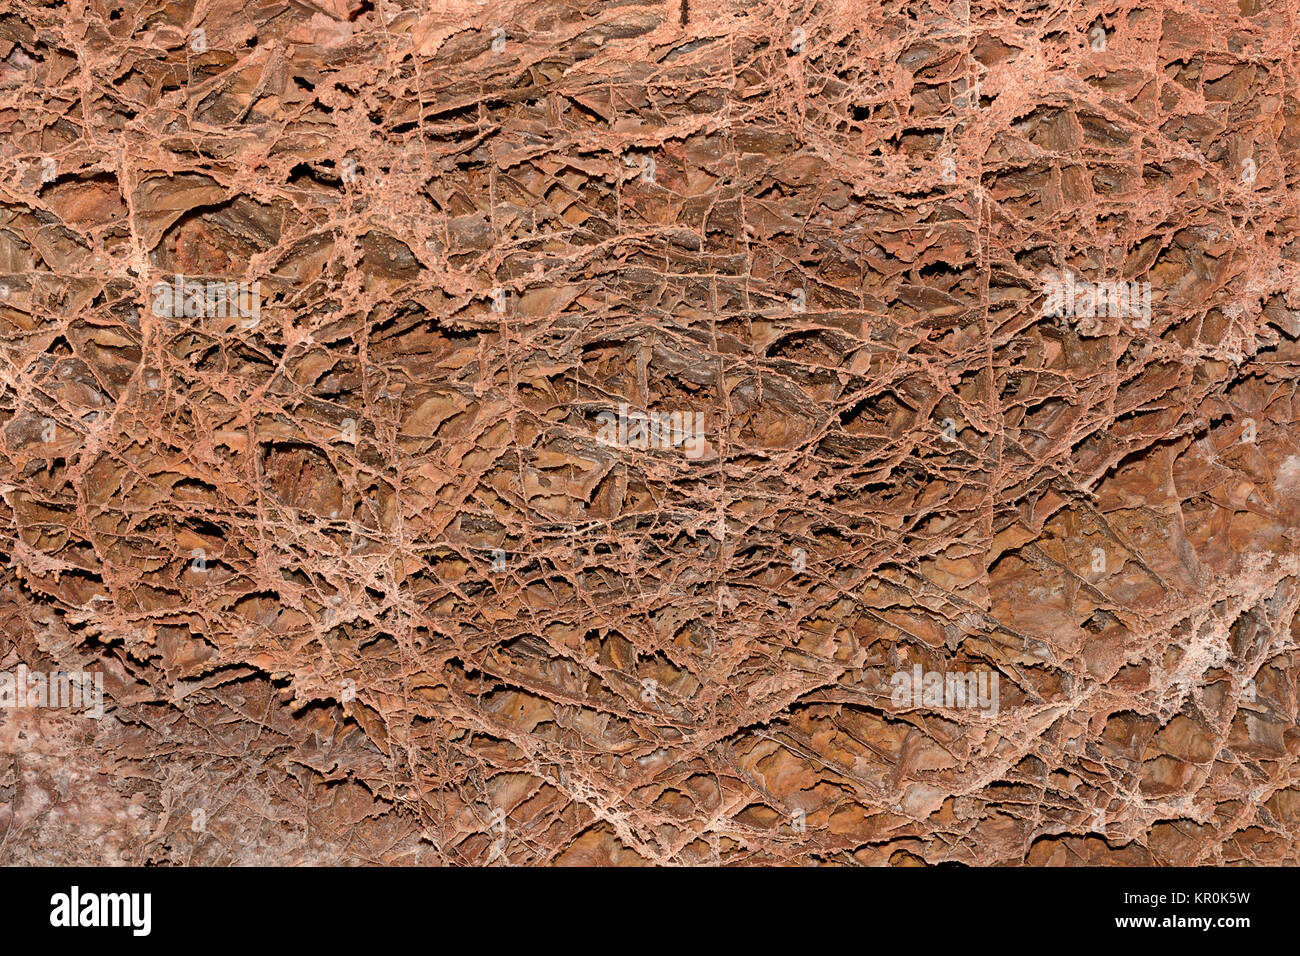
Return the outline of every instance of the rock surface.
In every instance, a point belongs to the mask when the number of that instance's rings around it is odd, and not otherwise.
[[[333,0],[19,2],[0,15],[0,668],[102,673],[102,720],[51,707],[0,710],[0,862],[232,864],[1222,864],[1299,862],[1300,342],[1298,11],[1279,3],[1031,4]]]

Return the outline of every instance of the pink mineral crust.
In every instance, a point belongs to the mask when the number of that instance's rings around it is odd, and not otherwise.
[[[0,673],[98,674],[105,710],[99,721],[68,705],[0,708],[0,863],[187,864],[1299,864],[1300,350],[1300,11],[1294,1],[1083,3],[599,0],[12,0],[0,16]]]

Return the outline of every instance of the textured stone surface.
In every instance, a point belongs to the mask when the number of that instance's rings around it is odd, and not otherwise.
[[[0,10],[0,665],[102,671],[108,711],[98,723],[52,707],[0,711],[0,861],[13,862],[650,864],[763,863],[1177,864],[1300,863],[1297,697],[1300,567],[1297,11],[1293,3],[973,4],[359,0],[17,3]],[[1150,315],[1044,315],[1049,283],[1067,273],[1081,282],[1150,283]],[[257,310],[160,310],[158,284],[179,281],[256,283]],[[899,674],[996,674],[995,706],[898,698]],[[702,437],[639,442],[601,429],[623,411],[702,416]]]

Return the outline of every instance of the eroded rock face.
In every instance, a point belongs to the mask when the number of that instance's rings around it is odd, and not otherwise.
[[[1300,560],[1296,152],[1300,134],[1296,38],[1289,10],[1262,3],[1096,7],[1080,13],[986,5],[657,3],[340,0],[165,5],[25,5],[0,14],[0,328],[1,668],[100,673],[104,718],[51,707],[0,710],[0,855],[4,862],[680,864],[702,863],[1073,864],[1296,863],[1300,819],[1296,679]]]

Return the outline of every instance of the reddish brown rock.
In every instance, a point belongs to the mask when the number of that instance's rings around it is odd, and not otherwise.
[[[394,0],[148,5],[129,0],[100,6],[26,5],[0,13],[0,554],[0,671],[100,673],[104,718],[48,707],[0,710],[0,859],[9,863],[873,864],[1177,865],[1300,862],[1300,732],[1297,728],[1300,484],[1296,37],[1291,10],[1256,3],[1056,11],[968,5],[645,3]]]

